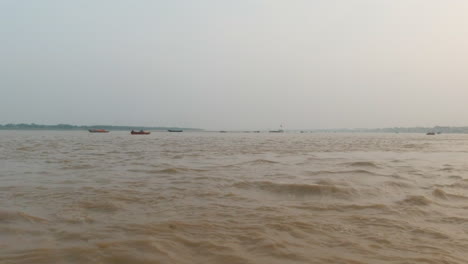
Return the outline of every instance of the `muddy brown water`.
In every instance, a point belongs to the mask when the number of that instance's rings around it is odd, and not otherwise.
[[[84,131],[69,132],[51,131],[0,131],[0,263],[204,263],[266,263],[380,263],[384,264],[411,263],[468,263],[468,135],[376,134],[285,134],[203,133],[153,133],[147,136],[132,136],[125,132],[112,132],[108,134],[91,134]]]

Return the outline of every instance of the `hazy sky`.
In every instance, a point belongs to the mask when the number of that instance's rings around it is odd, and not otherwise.
[[[1,0],[0,5],[0,123],[18,122],[130,125],[179,126],[212,129],[277,129],[281,123],[287,129],[316,128],[468,125],[468,1],[464,0],[168,0],[54,0]]]

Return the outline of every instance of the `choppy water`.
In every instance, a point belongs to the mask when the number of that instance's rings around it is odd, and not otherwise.
[[[468,135],[348,134],[251,134],[185,133],[154,133],[148,136],[132,136],[127,133],[91,134],[84,132],[44,132],[0,131],[0,263],[236,263],[350,263],[468,263]]]

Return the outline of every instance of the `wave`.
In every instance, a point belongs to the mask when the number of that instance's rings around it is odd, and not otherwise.
[[[451,184],[443,185],[436,185],[434,186],[441,187],[445,187],[459,189],[467,189],[468,187],[468,181],[466,180],[461,180],[459,181]]]
[[[31,223],[43,223],[47,222],[47,220],[43,218],[24,213],[25,212],[15,211],[8,211],[0,210],[0,223],[5,222],[14,222],[23,221]]]
[[[451,217],[445,217],[438,220],[444,223],[455,224],[464,224],[468,223],[468,218],[453,216]]]
[[[446,200],[448,199],[447,195],[443,190],[439,189],[435,189],[432,193],[434,197],[435,196],[437,198]]]
[[[411,149],[416,148],[414,149],[418,148],[421,148],[421,145],[417,144],[406,144],[402,146],[404,147],[402,148],[407,148]]]
[[[411,195],[399,202],[400,204],[407,205],[423,206],[427,206],[433,203],[431,200],[424,196],[420,195]]]
[[[451,167],[445,167],[440,169],[438,170],[440,171],[447,172],[451,172],[455,170]]]
[[[234,184],[235,187],[243,189],[256,189],[276,194],[288,195],[301,196],[327,196],[344,199],[351,198],[358,195],[357,190],[349,187],[341,187],[334,185],[310,184],[295,184],[277,183],[266,181],[257,181],[255,182],[241,182]]]
[[[309,176],[332,175],[351,174],[359,174],[363,175],[363,174],[367,175],[378,176],[389,176],[387,175],[386,175],[375,173],[374,172],[362,169],[357,169],[353,170],[335,171],[328,171],[324,170],[318,171],[309,171],[305,173]]]
[[[370,210],[376,210],[381,211],[388,212],[391,210],[390,209],[387,205],[383,204],[335,204],[333,205],[320,206],[312,205],[300,205],[292,206],[295,208],[304,210],[319,211],[328,211],[349,212],[353,211]]]
[[[255,159],[257,160],[253,160],[240,163],[234,165],[254,165],[271,164],[276,164],[281,163],[276,161],[265,159]]]
[[[350,185],[346,182],[339,182],[335,180],[331,179],[327,178],[329,179],[320,179],[315,182],[315,184],[322,185],[335,185],[348,186]]]
[[[23,151],[28,152],[36,150],[34,147],[25,146],[23,147],[16,148],[17,151]]]
[[[61,168],[64,170],[74,170],[89,169],[94,168],[94,166],[87,164],[83,164],[79,165],[74,165],[68,166]]]
[[[352,162],[344,163],[342,165],[353,167],[364,167],[377,168],[381,168],[376,163],[369,161],[360,161],[356,162]]]
[[[241,166],[250,165],[264,165],[273,164],[277,164],[281,163],[276,161],[265,159],[255,159],[257,160],[253,160],[237,163],[232,164],[216,165],[211,167],[216,168],[236,168]]]
[[[126,171],[131,172],[144,173],[151,174],[175,174],[189,172],[203,172],[207,170],[201,169],[181,168],[165,168],[167,169],[153,170],[148,170],[134,169],[130,169]]]
[[[468,200],[468,197],[466,196],[461,195],[457,194],[450,194],[438,188],[432,192],[433,196],[434,196],[437,198],[446,200],[450,199],[467,200]]]
[[[120,207],[116,204],[111,202],[103,201],[83,201],[77,204],[81,208],[82,208],[95,211],[106,212],[114,212],[120,209]]]
[[[387,181],[383,184],[387,187],[403,188],[410,189],[408,188],[412,188],[415,187],[410,184],[404,182],[388,181]]]

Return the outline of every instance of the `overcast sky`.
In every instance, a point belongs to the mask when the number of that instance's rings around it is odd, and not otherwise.
[[[468,125],[468,1],[462,0],[159,0],[40,0],[1,0],[0,5],[0,123],[59,123],[198,127],[208,129],[277,129],[281,123],[286,129],[458,125]]]

